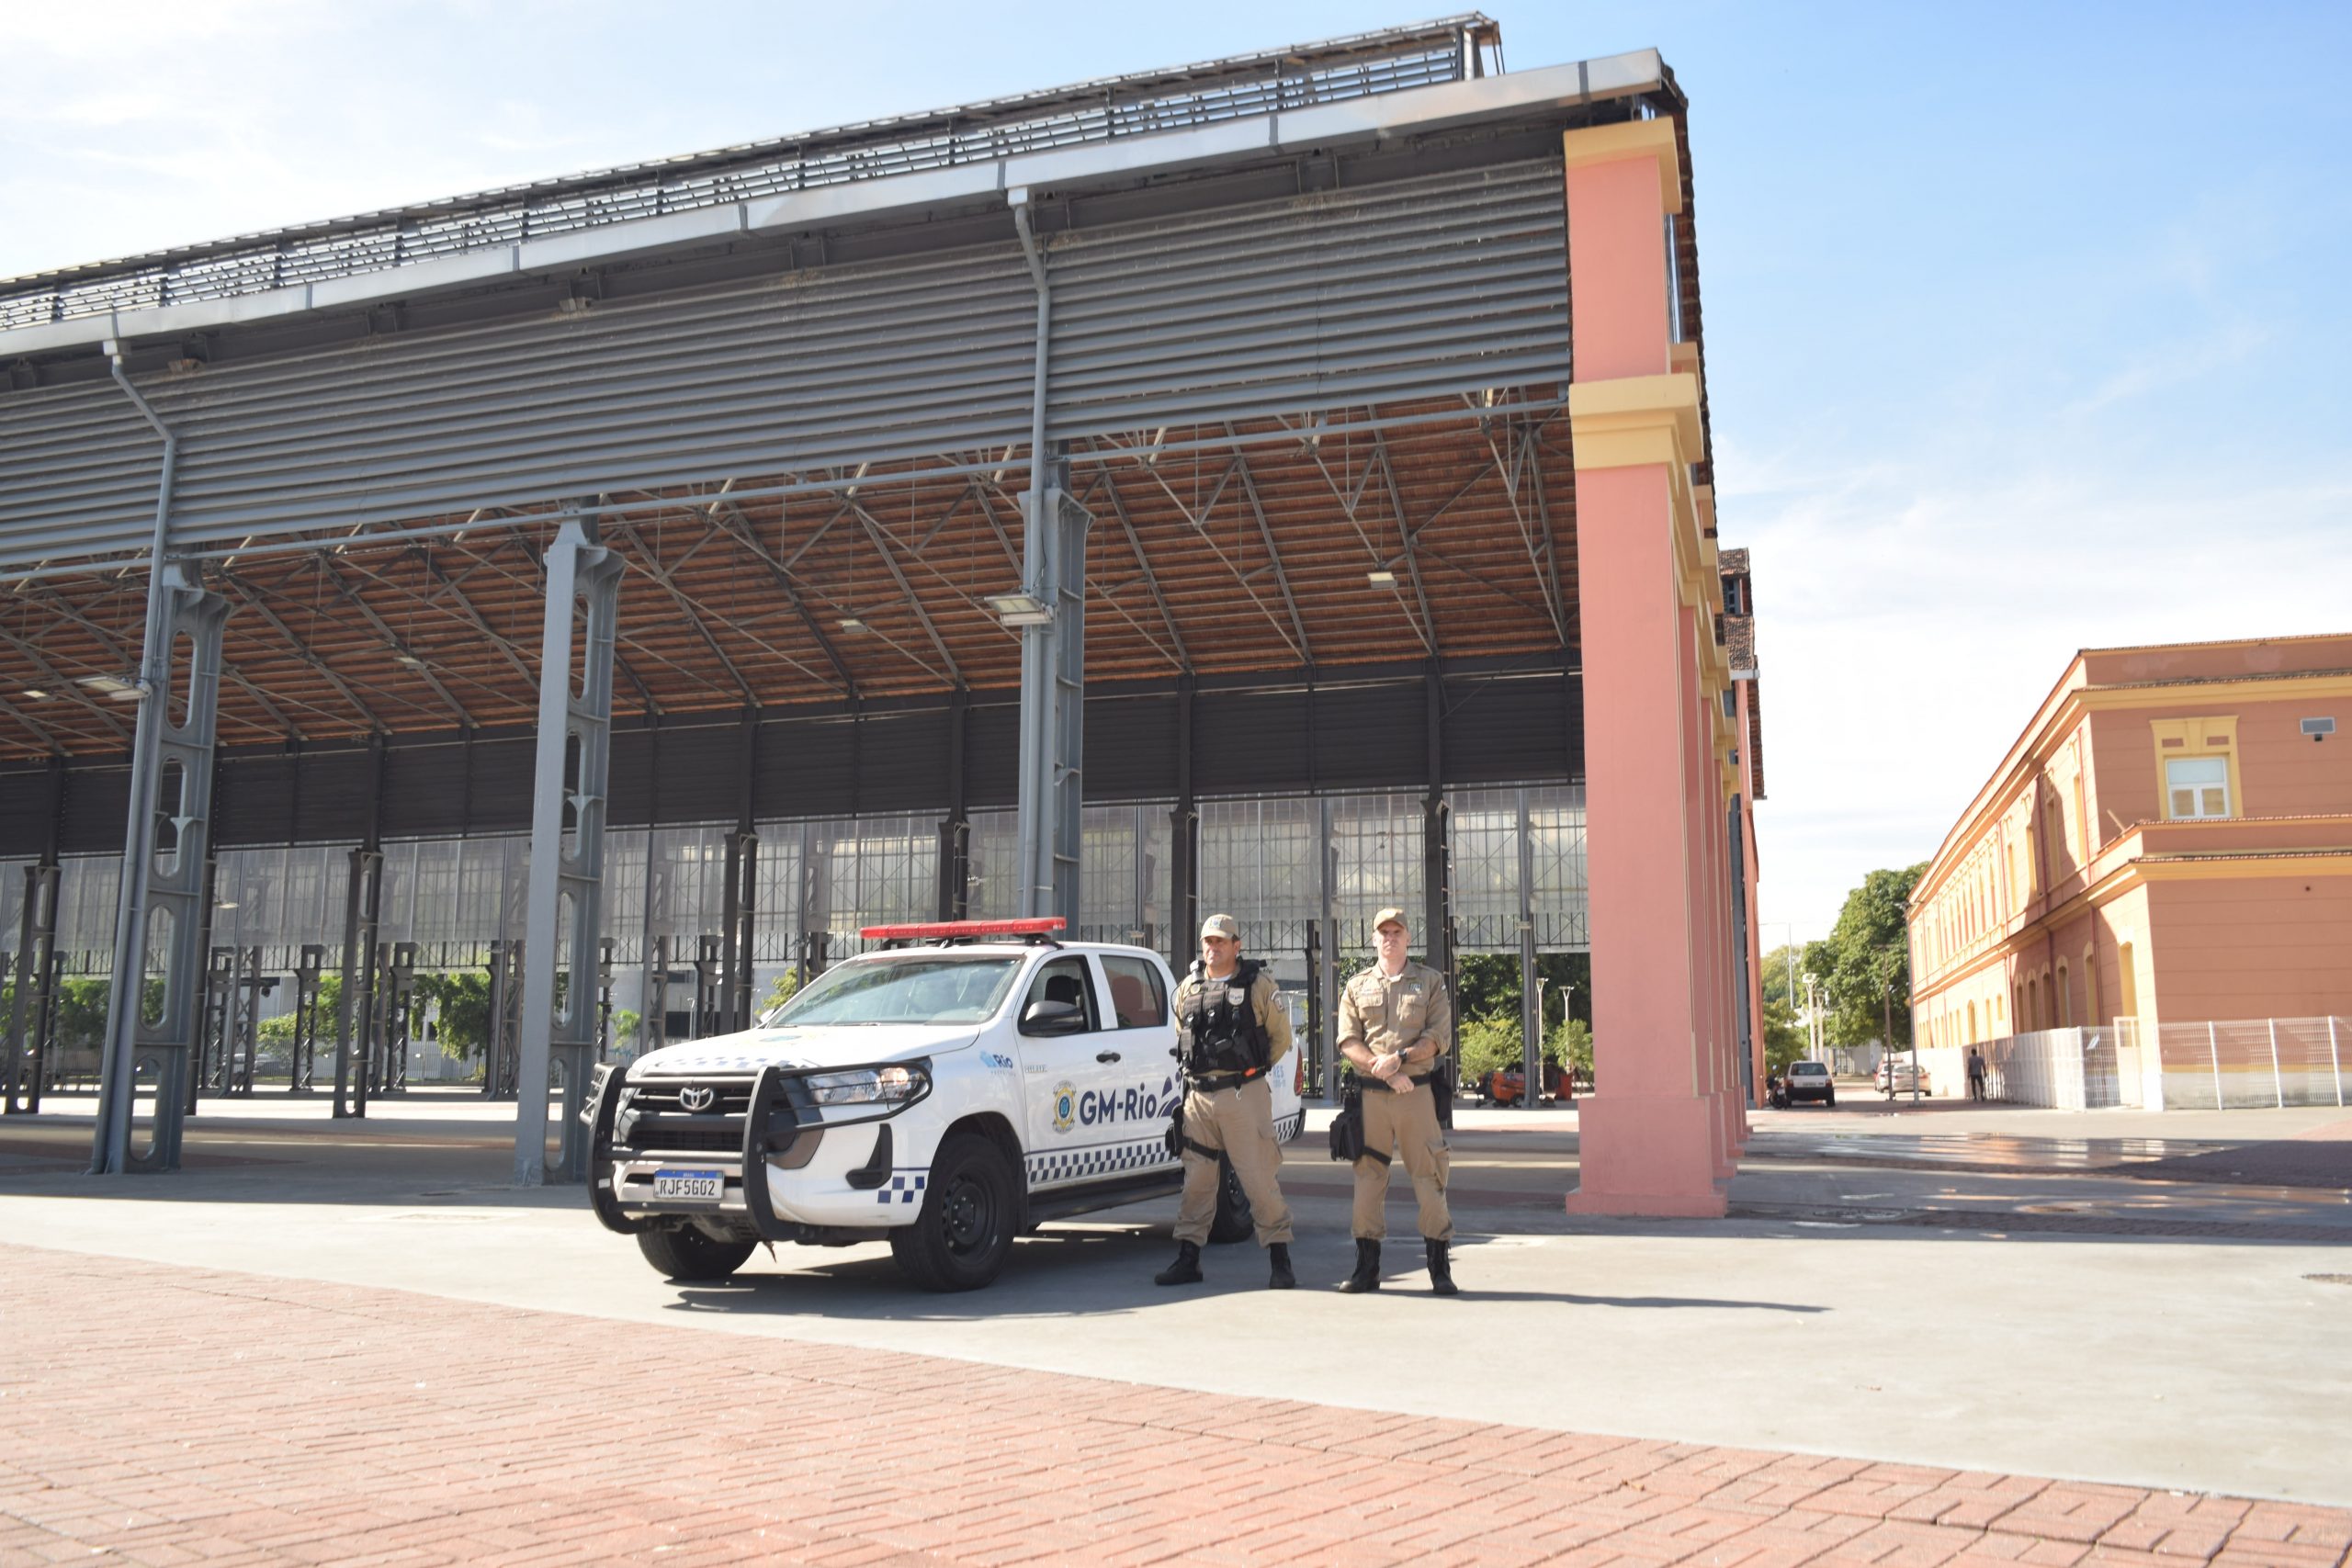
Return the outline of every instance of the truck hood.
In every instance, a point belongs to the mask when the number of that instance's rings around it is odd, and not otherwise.
[[[794,1068],[824,1068],[931,1056],[967,1048],[978,1038],[978,1028],[968,1025],[859,1025],[759,1028],[668,1046],[641,1055],[630,1067],[630,1077],[751,1073],[773,1064]]]

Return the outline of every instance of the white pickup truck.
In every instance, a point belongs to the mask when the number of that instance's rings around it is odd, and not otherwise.
[[[1182,1173],[1164,1137],[1181,1096],[1170,970],[1148,948],[1057,941],[1058,919],[874,927],[861,933],[888,945],[837,963],[750,1031],[664,1047],[621,1067],[599,1067],[582,1114],[592,1127],[591,1203],[606,1228],[634,1235],[650,1264],[673,1280],[723,1279],[764,1241],[842,1246],[888,1239],[899,1268],[922,1288],[950,1292],[987,1286],[1001,1270],[1015,1237],[1048,1220],[1176,1193]],[[1304,1120],[1294,1051],[1272,1073],[1277,1135],[1295,1138]],[[1242,1240],[1251,1230],[1248,1201],[1228,1169],[1211,1240]]]

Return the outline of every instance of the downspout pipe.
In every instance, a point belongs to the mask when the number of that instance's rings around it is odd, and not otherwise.
[[[1056,783],[1050,776],[1057,629],[1050,623],[1022,627],[1022,671],[1017,813],[1022,889],[1019,912],[1025,917],[1049,916],[1054,895],[1053,837],[1049,818]],[[1033,226],[1031,193],[1025,186],[1007,192],[1013,220],[1037,297],[1031,432],[1031,473],[1023,550],[1023,591],[1048,606],[1057,604],[1052,542],[1046,513],[1046,492],[1049,479],[1046,447],[1051,295],[1046,267]],[[1068,911],[1074,928],[1078,911]]]
[[[141,698],[133,746],[130,796],[122,863],[100,1099],[93,1152],[92,1175],[122,1174],[130,1168],[130,1142],[138,1027],[145,976],[143,937],[146,928],[161,731],[167,716],[158,704],[165,686],[164,667],[168,620],[164,574],[168,525],[175,476],[177,437],[125,374],[123,344],[110,338],[105,344],[112,378],[164,443],[150,557],[150,581],[141,659],[136,683]],[[173,1086],[158,1084],[159,1116],[165,1114],[159,1100]]]

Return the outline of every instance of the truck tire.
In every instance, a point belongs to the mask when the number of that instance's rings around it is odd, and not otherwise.
[[[673,1228],[653,1229],[639,1233],[637,1239],[644,1258],[659,1273],[680,1282],[706,1282],[725,1280],[747,1260],[758,1244],[752,1241],[720,1241],[690,1225]]]
[[[918,1216],[912,1224],[893,1229],[888,1235],[895,1262],[912,1282],[924,1290],[944,1292],[976,1290],[994,1281],[1008,1258],[1022,1220],[1019,1186],[1008,1159],[992,1141],[973,1133],[959,1133],[944,1140],[929,1174]]]
[[[1250,1239],[1254,1233],[1254,1221],[1250,1200],[1229,1161],[1220,1157],[1216,1207],[1208,1237],[1214,1245],[1228,1245]]]

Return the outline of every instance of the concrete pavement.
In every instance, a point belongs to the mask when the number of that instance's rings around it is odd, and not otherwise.
[[[999,1285],[972,1296],[930,1297],[903,1287],[882,1248],[783,1249],[723,1287],[679,1289],[647,1269],[629,1242],[596,1228],[577,1191],[511,1190],[508,1117],[495,1106],[410,1100],[356,1126],[279,1101],[208,1111],[190,1126],[188,1169],[173,1178],[96,1181],[80,1175],[88,1122],[71,1113],[0,1123],[0,1240],[10,1244],[9,1319],[26,1322],[17,1280],[62,1269],[163,1266],[111,1274],[213,1300],[187,1270],[241,1274],[232,1294],[292,1303],[319,1289],[397,1293],[407,1365],[424,1381],[460,1372],[478,1311],[534,1314],[533,1323],[602,1323],[613,1347],[658,1332],[739,1366],[784,1366],[825,1350],[1187,1391],[1161,1398],[1256,1399],[1607,1442],[1720,1448],[1968,1473],[2335,1504],[2352,1503],[2342,1435],[2352,1386],[2352,1122],[2330,1111],[2157,1118],[2162,1126],[2007,1110],[1889,1113],[1881,1106],[1762,1114],[1728,1220],[1706,1224],[1569,1220],[1557,1201],[1573,1179],[1574,1113],[1464,1111],[1455,1141],[1460,1300],[1426,1296],[1406,1201],[1392,1206],[1391,1287],[1369,1300],[1313,1289],[1270,1296],[1254,1247],[1211,1248],[1205,1289],[1155,1290],[1171,1204],[1121,1211],[1024,1240]],[[1325,1284],[1347,1271],[1345,1179],[1310,1128],[1284,1172],[1300,1217],[1302,1281]],[[2294,1181],[2264,1185],[2145,1174],[2231,1151],[2257,1151]]]

